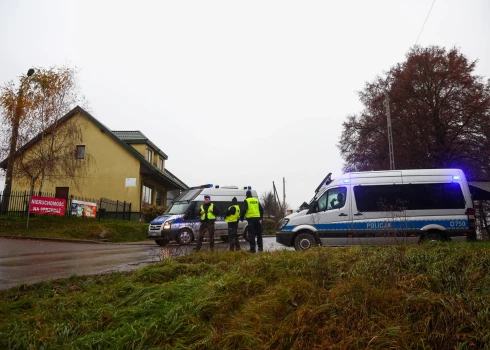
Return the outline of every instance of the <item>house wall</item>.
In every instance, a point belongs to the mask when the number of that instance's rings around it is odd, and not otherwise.
[[[158,167],[158,159],[162,158],[163,164],[163,168],[159,170],[162,170],[162,172],[165,168],[165,159],[156,153],[155,149],[146,144],[131,144],[130,146],[132,147],[140,153],[144,158],[148,160],[147,157],[147,149],[149,148],[153,153],[152,163],[157,169]]]
[[[80,173],[74,181],[66,178],[52,177],[47,177],[43,186],[43,192],[55,192],[56,187],[70,187],[70,195],[77,195],[97,199],[103,197],[115,200],[131,202],[135,211],[139,211],[140,203],[141,178],[139,173],[140,167],[140,161],[136,158],[114,139],[102,130],[85,116],[80,114],[70,119],[67,123],[73,122],[82,123],[82,136],[83,140],[80,144],[85,145],[85,159],[76,160],[82,162],[88,162],[88,169],[84,174]],[[18,179],[14,172],[12,191],[29,191],[29,181]],[[136,178],[136,185],[132,187],[126,187],[126,178]],[[34,191],[39,190],[40,180],[35,183]]]

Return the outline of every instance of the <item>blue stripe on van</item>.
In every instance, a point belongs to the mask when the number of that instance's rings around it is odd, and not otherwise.
[[[467,219],[451,220],[420,220],[394,221],[378,221],[356,222],[342,222],[336,223],[316,224],[312,225],[320,231],[341,230],[351,230],[355,231],[360,230],[375,230],[398,229],[420,229],[431,224],[436,224],[448,229],[469,229],[469,223]],[[297,225],[288,225],[283,228],[284,231],[292,231]]]

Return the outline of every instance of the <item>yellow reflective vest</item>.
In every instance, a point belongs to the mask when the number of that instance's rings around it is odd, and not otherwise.
[[[245,214],[245,218],[260,218],[259,202],[258,199],[251,197],[245,199],[248,205],[248,208]]]
[[[201,215],[201,219],[203,222],[206,218],[206,214],[208,219],[208,220],[212,220],[216,219],[216,215],[215,217],[214,213],[210,212],[210,210],[213,210],[215,204],[211,203],[208,209],[208,212]],[[203,205],[201,205],[200,209],[201,211],[205,211]]]
[[[228,208],[229,209],[235,206],[236,210],[236,211],[234,215],[232,215],[226,216],[225,221],[226,222],[236,222],[239,220],[240,214],[240,207],[237,205],[233,205]]]

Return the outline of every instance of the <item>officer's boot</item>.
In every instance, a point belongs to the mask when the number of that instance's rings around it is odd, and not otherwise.
[[[201,248],[203,242],[203,238],[205,237],[200,236],[197,241],[196,246],[194,249],[195,251],[199,251]]]

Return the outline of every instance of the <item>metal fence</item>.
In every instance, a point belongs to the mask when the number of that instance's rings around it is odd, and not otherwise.
[[[72,216],[72,205],[74,200],[95,203],[97,204],[97,219],[104,219],[131,220],[131,203],[125,201],[113,200],[103,197],[98,199],[72,195],[66,202],[65,216]],[[0,192],[0,216],[19,217],[23,218],[27,216],[29,205],[30,192],[24,192],[14,191],[9,194]],[[44,193],[35,193],[36,196],[48,197],[55,198],[55,194],[43,192]]]

